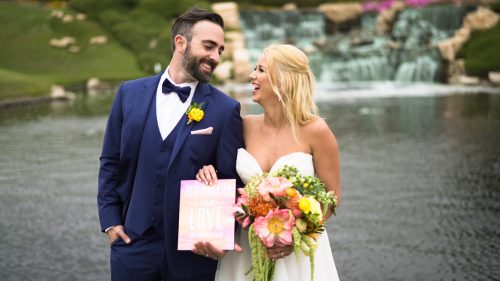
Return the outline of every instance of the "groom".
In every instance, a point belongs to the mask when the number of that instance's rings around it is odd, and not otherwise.
[[[101,157],[97,200],[101,227],[111,242],[111,280],[213,280],[217,264],[221,251],[208,247],[206,251],[177,251],[180,180],[195,179],[196,172],[205,165],[212,164],[217,168],[219,178],[237,178],[235,167],[237,149],[243,147],[240,107],[238,103],[207,83],[219,61],[224,45],[223,21],[220,15],[195,8],[189,10],[174,21],[171,34],[173,54],[170,64],[164,73],[155,76],[124,82],[118,90],[107,124]],[[190,105],[197,103],[204,114],[200,115],[200,110],[194,110],[189,118],[186,112]]]

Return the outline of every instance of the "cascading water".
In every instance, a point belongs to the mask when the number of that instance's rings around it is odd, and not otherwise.
[[[264,47],[272,43],[283,42],[289,42],[301,48],[308,54],[312,68],[319,82],[393,81],[400,81],[404,82],[421,81],[431,82],[437,80],[440,69],[441,59],[436,46],[438,42],[451,36],[462,24],[462,19],[466,12],[464,7],[449,5],[433,5],[425,7],[406,9],[400,12],[389,34],[377,35],[375,31],[377,14],[369,13],[362,15],[357,26],[353,26],[349,32],[341,32],[331,35],[326,34],[326,19],[322,13],[315,11],[262,11],[258,12],[250,11],[241,12],[242,27],[244,31],[252,62],[256,62]]]

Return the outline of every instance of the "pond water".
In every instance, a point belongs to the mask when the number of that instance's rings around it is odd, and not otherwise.
[[[328,226],[333,253],[341,280],[498,280],[500,272],[500,93],[498,89],[488,93],[470,93],[466,90],[429,95],[425,87],[416,88],[409,94],[369,95],[370,89],[358,89],[336,95],[327,90],[318,96],[318,104],[322,115],[336,134],[340,147],[343,196],[337,215],[330,220]],[[81,95],[73,102],[48,104],[25,108],[0,109],[0,280],[109,280],[108,258],[109,249],[106,237],[100,233],[96,204],[98,161],[108,110],[114,95],[108,93],[93,97]],[[259,112],[259,108],[243,99],[243,114]]]

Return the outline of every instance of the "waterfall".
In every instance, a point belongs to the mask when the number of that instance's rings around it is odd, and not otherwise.
[[[242,11],[240,15],[242,27],[246,40],[246,44],[249,49],[250,56],[253,62],[257,61],[262,52],[262,49],[273,43],[291,43],[302,49],[312,48],[314,41],[325,37],[325,23],[323,15],[317,12],[283,11],[268,11],[254,12]]]
[[[241,11],[241,17],[242,25],[252,62],[256,62],[261,54],[263,48],[273,43],[291,43],[304,50],[309,56],[311,67],[318,81],[323,82],[389,81],[398,81],[405,82],[424,81],[429,82],[436,81],[441,65],[441,59],[436,47],[437,43],[451,36],[462,24],[462,19],[466,12],[464,7],[449,5],[433,5],[425,7],[406,9],[399,14],[389,34],[377,35],[375,31],[376,13],[367,13],[361,16],[358,26],[354,26],[347,32],[330,35],[325,33],[326,19],[319,11]]]

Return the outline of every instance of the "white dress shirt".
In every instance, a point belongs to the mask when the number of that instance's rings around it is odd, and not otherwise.
[[[177,84],[171,79],[167,68],[162,75],[157,88],[156,99],[156,113],[158,125],[162,139],[166,139],[167,137],[174,128],[185,113],[191,103],[198,81],[194,82]],[[190,95],[183,104],[177,93],[163,94],[162,89],[162,84],[165,79],[168,79],[174,86],[183,87],[187,86],[191,87]]]

